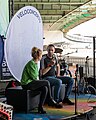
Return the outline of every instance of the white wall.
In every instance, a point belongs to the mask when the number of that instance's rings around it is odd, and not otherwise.
[[[44,41],[44,45],[48,45],[48,44],[52,43],[56,42],[54,43],[59,42],[60,42],[64,41],[63,34],[61,31],[51,31],[45,30],[44,33],[44,39],[45,37]]]

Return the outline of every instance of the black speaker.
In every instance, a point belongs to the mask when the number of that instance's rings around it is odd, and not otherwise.
[[[80,66],[79,68],[80,80],[83,76],[83,67]]]
[[[94,80],[94,78],[92,77],[88,77],[87,80],[88,84],[89,84],[95,87]],[[95,80],[96,80],[96,79],[95,78]]]

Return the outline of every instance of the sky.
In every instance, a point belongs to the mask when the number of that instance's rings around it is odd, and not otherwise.
[[[72,35],[76,34],[74,35],[78,34],[82,36],[86,36],[90,37],[91,35],[91,37],[96,36],[96,18],[95,18],[93,19],[92,19],[88,21],[77,26],[69,31],[68,34]],[[90,44],[90,45],[92,49],[90,50],[91,49],[82,50],[78,50],[78,53],[75,53],[74,56],[77,55],[75,56],[80,56],[85,57],[83,56],[87,55],[91,57],[93,56],[93,44]],[[77,43],[73,42],[75,43],[73,43],[74,47],[77,46]],[[78,45],[82,46],[85,44],[80,44]]]
[[[71,34],[80,34],[86,36],[96,36],[96,18],[95,18],[93,19],[92,19],[86,22],[79,25],[72,29],[67,33]]]
[[[76,48],[74,47],[78,48],[78,51],[77,53],[70,54],[70,56],[79,56],[77,57],[81,56],[83,57],[88,56],[93,57],[93,44],[89,44],[74,42],[66,40],[61,32],[55,31],[45,31],[44,34],[45,40],[43,41],[47,44],[55,42],[55,43],[66,41],[66,42],[70,42],[72,44],[71,47],[72,48]],[[82,36],[96,36],[96,29],[95,31],[96,27],[95,28],[96,24],[96,18],[93,19],[88,21],[77,26],[69,31],[68,34],[73,35],[80,34]],[[65,52],[62,54],[65,54],[76,51],[77,49],[69,49],[71,48],[67,49],[66,48],[62,50]],[[83,49],[86,47],[86,46],[89,46],[87,47],[92,49]],[[80,48],[84,48],[82,49]]]

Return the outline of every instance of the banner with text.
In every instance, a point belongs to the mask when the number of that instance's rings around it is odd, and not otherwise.
[[[7,63],[9,69],[13,76],[19,81],[20,81],[22,72],[25,65],[31,58],[31,51],[32,47],[36,46],[37,47],[41,49],[43,49],[43,29],[42,20],[39,11],[34,7],[30,6],[26,6],[26,7],[21,8],[14,16],[11,21],[9,25],[6,37],[7,38],[5,42],[5,56]]]

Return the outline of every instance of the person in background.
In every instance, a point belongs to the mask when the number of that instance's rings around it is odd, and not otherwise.
[[[34,92],[35,91],[40,91],[41,95],[40,93],[40,100],[38,108],[38,113],[40,113],[45,114],[46,112],[43,108],[43,106],[48,92],[49,97],[49,101],[51,104],[52,105],[57,108],[62,108],[62,106],[54,101],[52,97],[51,96],[50,87],[50,83],[47,81],[43,80],[39,80],[38,64],[38,61],[40,61],[42,57],[42,51],[36,47],[33,47],[32,50],[32,54],[31,52],[32,58],[25,66],[23,70],[22,76],[21,79],[21,84],[23,88],[23,89],[28,90],[26,89],[31,90]]]
[[[70,98],[68,98],[71,92],[74,80],[73,79],[73,78],[66,76],[60,76],[60,66],[56,57],[54,53],[55,51],[55,46],[53,44],[49,44],[51,45],[48,45],[47,50],[48,53],[42,57],[40,64],[40,73],[43,79],[48,80],[50,83],[51,87],[54,86],[55,86],[54,89],[54,100],[59,103],[60,102],[65,103],[63,104],[73,105],[75,104],[68,99]],[[66,84],[66,88],[65,95],[64,99],[62,100],[59,98],[60,94],[61,85],[63,84]]]
[[[68,64],[66,62],[64,65],[64,69],[63,74],[64,76],[68,76],[72,77],[71,71],[68,69]]]

